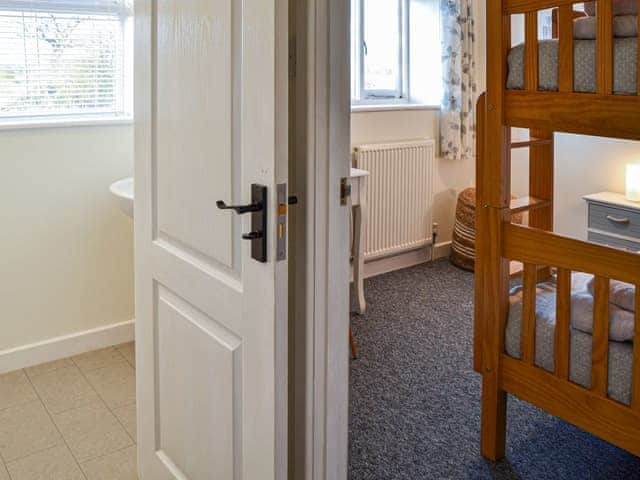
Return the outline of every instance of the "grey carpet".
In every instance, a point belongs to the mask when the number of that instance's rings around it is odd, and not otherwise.
[[[640,479],[640,459],[516,399],[509,399],[507,459],[495,465],[483,459],[479,453],[479,416],[480,378],[471,368],[472,347],[473,275],[452,266],[447,260],[391,273],[368,280],[365,286],[368,308],[366,316],[352,316],[353,329],[361,358],[351,362],[350,379],[349,478],[353,480],[432,479]]]

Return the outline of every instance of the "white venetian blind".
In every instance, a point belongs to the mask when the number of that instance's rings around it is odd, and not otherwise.
[[[37,117],[100,115],[123,115],[125,111],[125,23],[130,14],[126,0],[0,0],[0,120],[22,119]]]

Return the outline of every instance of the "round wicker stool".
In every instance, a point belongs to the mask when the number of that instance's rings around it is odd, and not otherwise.
[[[455,265],[466,270],[474,271],[475,259],[475,231],[476,209],[476,188],[467,188],[459,194],[457,202],[455,222],[452,241],[450,261]],[[512,216],[512,223],[522,223],[522,214],[516,214]]]

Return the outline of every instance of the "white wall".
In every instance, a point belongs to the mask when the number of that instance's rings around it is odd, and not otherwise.
[[[132,222],[114,206],[107,187],[115,180],[132,175],[133,165],[133,126],[117,126],[35,129],[0,131],[0,153],[2,172],[0,176],[0,303],[1,309],[0,351],[133,319],[134,314],[133,293],[133,253]]]
[[[640,143],[615,139],[564,134],[556,134],[555,149],[555,190],[554,194],[555,210],[554,230],[558,233],[583,240],[587,239],[587,206],[582,197],[588,194],[604,191],[625,192],[625,164],[640,161]],[[512,163],[512,191],[517,195],[526,195],[528,190],[528,161],[526,149],[514,152]],[[514,134],[519,138],[527,138],[518,128]]]
[[[586,203],[580,198],[584,195],[603,191],[625,192],[625,163],[640,162],[640,143],[604,138],[559,134],[556,141],[555,202],[556,213],[555,222],[555,230],[562,234],[586,240],[587,218]]]

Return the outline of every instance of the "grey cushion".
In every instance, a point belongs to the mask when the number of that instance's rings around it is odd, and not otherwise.
[[[623,15],[638,14],[638,9],[637,0],[612,0],[613,4],[612,5],[614,15]],[[584,5],[584,10],[587,15],[592,16],[596,16],[596,3],[592,1],[593,2],[586,2]]]
[[[538,285],[536,300],[536,346],[535,361],[536,365],[553,373],[555,365],[554,353],[555,335],[556,288],[554,282],[546,282]],[[633,343],[610,341],[609,348],[608,394],[611,398],[628,405],[631,399],[631,380],[633,349]],[[591,366],[592,336],[572,328],[571,332],[570,363],[570,380],[588,389],[591,381]],[[522,292],[515,288],[510,298],[510,308],[505,337],[506,353],[515,358],[520,358],[522,311]],[[572,285],[574,291],[583,289],[586,279],[584,274],[574,274]]]
[[[613,17],[613,31],[614,37],[620,38],[627,37],[637,37],[638,33],[638,28],[637,15],[625,15]],[[596,17],[582,17],[574,20],[574,39],[596,40],[596,36],[597,22]]]
[[[616,38],[614,42],[614,94],[636,95],[638,38]],[[574,92],[594,93],[596,89],[595,54],[595,40],[575,40],[574,45]],[[545,91],[558,91],[558,40],[545,40],[539,42],[539,89]],[[508,68],[507,89],[524,89],[524,44],[520,44],[511,50],[508,57]]]

